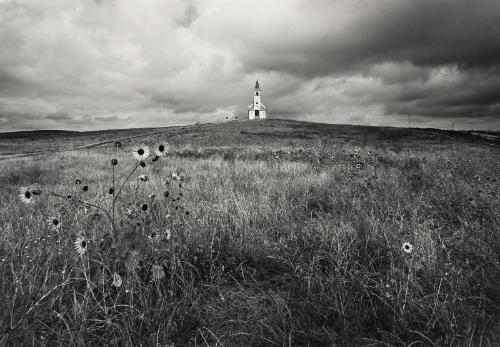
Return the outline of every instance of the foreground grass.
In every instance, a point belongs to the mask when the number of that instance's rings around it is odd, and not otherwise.
[[[151,212],[152,225],[143,223],[136,228],[172,228],[173,244],[165,249],[164,266],[166,278],[156,283],[147,275],[148,263],[140,264],[142,275],[125,277],[123,287],[113,288],[109,279],[99,279],[89,270],[90,262],[110,260],[106,250],[95,249],[85,261],[76,256],[72,243],[79,230],[95,236],[108,226],[97,213],[80,211],[76,215],[66,202],[45,199],[34,206],[23,205],[17,197],[17,187],[36,182],[60,192],[74,191],[74,179],[82,176],[90,188],[88,193],[105,202],[110,180],[108,160],[116,154],[109,148],[0,163],[1,183],[0,285],[3,291],[0,303],[0,343],[11,345],[151,345],[155,344],[294,345],[349,345],[376,344],[405,345],[413,343],[445,345],[497,345],[500,299],[500,208],[497,179],[500,175],[499,150],[477,145],[431,146],[415,152],[402,146],[395,151],[373,147],[331,146],[312,143],[305,147],[273,145],[217,150],[184,144],[174,148],[169,158],[143,170],[153,178],[137,194],[145,202],[153,192],[158,202]],[[58,234],[48,232],[45,218],[60,215],[64,225]],[[181,187],[164,184],[172,170],[186,175]],[[122,170],[130,163],[127,151],[117,154]],[[406,241],[414,246],[412,253],[404,252],[402,246]],[[98,240],[89,243],[89,250],[97,248]],[[133,198],[129,195],[121,209]],[[134,182],[129,191],[136,193]],[[169,199],[162,197],[168,189]]]

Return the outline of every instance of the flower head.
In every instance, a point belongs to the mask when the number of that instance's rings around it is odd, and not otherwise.
[[[29,188],[25,187],[21,187],[19,190],[20,192],[19,196],[22,202],[28,204],[33,202],[33,197],[34,195]]]
[[[79,236],[75,239],[74,244],[74,246],[77,253],[81,256],[83,256],[87,251],[88,242],[84,236]]]
[[[115,273],[112,275],[113,281],[112,285],[118,288],[122,286],[123,281],[121,277],[118,273]]]
[[[143,169],[146,165],[146,162],[141,160],[139,163],[139,164]]]
[[[404,252],[408,253],[412,253],[414,247],[413,246],[413,245],[408,242],[404,242],[406,243],[403,243],[402,247]]]
[[[361,163],[357,163],[356,165],[356,169],[361,169],[362,166]]]
[[[75,183],[76,185],[80,185],[82,182],[82,180],[80,178],[76,178],[78,179],[75,179]]]
[[[150,150],[148,146],[144,144],[135,145],[132,151],[132,156],[139,161],[143,161],[148,158],[150,154]]]
[[[157,233],[153,231],[154,232],[151,232],[148,236],[148,240],[151,242],[159,241],[160,239],[160,235]]]
[[[139,179],[141,182],[145,182],[149,180],[149,177],[146,175],[141,175],[140,174]]]
[[[61,226],[61,223],[59,219],[55,217],[51,218],[49,218],[46,220],[49,226],[49,229],[55,231],[59,230]]]
[[[152,267],[152,273],[153,281],[157,281],[165,277],[165,273],[163,267],[164,266],[154,264]]]
[[[86,184],[85,186],[82,187],[82,191],[85,192],[87,192],[89,188]]]
[[[147,203],[145,203],[141,205],[141,210],[145,212],[147,211],[149,207]]]
[[[165,156],[167,151],[167,145],[165,143],[159,142],[155,147],[155,152],[156,156],[161,157],[161,156]]]
[[[118,164],[118,160],[114,158],[110,160],[111,164],[111,165],[116,166]]]
[[[179,175],[175,172],[174,173],[173,171],[171,176],[173,180],[178,180],[180,179]]]
[[[170,240],[171,236],[171,231],[168,227],[165,231],[165,238],[166,240]]]

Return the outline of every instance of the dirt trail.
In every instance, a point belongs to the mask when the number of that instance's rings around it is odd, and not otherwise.
[[[41,155],[51,153],[56,153],[69,151],[76,150],[85,149],[97,147],[108,144],[113,143],[117,141],[124,141],[137,138],[144,137],[172,132],[175,129],[166,130],[144,134],[127,137],[104,141],[88,144],[70,147],[71,148],[54,149],[34,152],[14,154],[10,155],[5,155],[0,157],[0,161],[10,159],[27,157]]]

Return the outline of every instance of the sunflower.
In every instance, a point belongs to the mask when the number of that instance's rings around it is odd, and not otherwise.
[[[110,160],[111,164],[112,165],[114,166],[118,164],[118,160],[114,158]]]
[[[57,231],[59,230],[61,226],[61,222],[58,218],[54,217],[53,218],[49,218],[46,220],[49,226],[50,230]]]
[[[149,207],[147,203],[145,203],[141,205],[141,210],[145,212],[147,211]]]
[[[113,281],[112,285],[118,288],[121,287],[121,286],[123,282],[121,276],[117,273],[115,273],[112,275]]]
[[[139,161],[143,161],[148,158],[150,154],[150,150],[148,146],[144,144],[135,145],[132,151],[132,156]]]
[[[165,273],[162,265],[153,265],[151,271],[152,269],[152,276],[154,281],[157,281],[165,277]]]
[[[406,243],[403,243],[402,247],[404,252],[408,253],[412,253],[414,247],[413,246],[413,245],[408,242],[404,242]]]
[[[157,233],[153,231],[154,232],[151,232],[148,236],[148,240],[151,242],[159,241],[160,239],[160,235]]]
[[[159,142],[155,147],[155,152],[156,156],[161,157],[161,156],[165,156],[167,151],[167,147],[166,143]]]
[[[19,196],[20,196],[22,202],[26,203],[27,204],[34,202],[33,197],[34,196],[29,188],[25,187],[21,187],[19,190],[20,192]]]
[[[77,253],[81,256],[83,256],[87,251],[88,242],[84,236],[79,236],[75,239],[74,244],[74,246]]]

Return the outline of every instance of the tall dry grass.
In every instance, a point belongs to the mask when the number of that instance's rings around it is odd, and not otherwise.
[[[72,244],[80,230],[95,236],[110,226],[102,216],[84,213],[64,201],[43,198],[31,207],[19,201],[17,187],[36,182],[57,192],[75,191],[74,178],[82,176],[95,203],[110,203],[106,192],[111,183],[109,159],[116,155],[123,173],[132,163],[126,148],[117,153],[111,148],[0,162],[1,182],[0,284],[2,291],[0,310],[1,343],[9,345],[163,345],[167,344],[278,345],[355,345],[374,344],[405,345],[416,343],[427,345],[494,345],[499,342],[498,333],[500,294],[499,258],[500,252],[500,214],[497,178],[500,172],[499,153],[480,146],[430,147],[419,150],[324,145],[315,142],[303,147],[266,145],[219,149],[181,145],[171,149],[171,155],[137,173],[147,173],[151,180],[141,185],[134,176],[118,209],[121,214],[132,200],[146,201],[154,193],[157,204],[151,203],[151,221],[131,229],[172,228],[172,243],[165,247],[162,265],[167,277],[153,282],[148,272],[151,265],[145,260],[137,277],[123,273],[124,286],[113,287],[110,276],[115,269],[107,250],[90,241],[88,258],[77,257]],[[63,226],[58,235],[49,233],[45,218],[55,215],[60,216]],[[164,184],[174,170],[186,177],[180,189],[176,183]],[[91,263],[102,262],[104,275],[97,281]],[[402,250],[405,241],[414,246],[411,254]],[[135,250],[135,238],[125,246]]]

